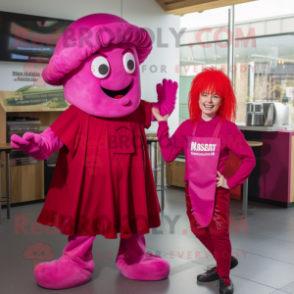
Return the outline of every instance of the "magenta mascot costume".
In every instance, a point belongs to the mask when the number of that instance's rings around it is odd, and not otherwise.
[[[62,289],[78,286],[89,281],[94,270],[94,263],[92,253],[92,245],[97,233],[113,240],[120,233],[120,243],[116,263],[117,267],[126,278],[140,280],[159,280],[168,277],[170,267],[167,261],[151,254],[145,255],[145,234],[152,228],[160,226],[160,210],[151,168],[144,129],[149,127],[153,118],[151,111],[152,106],[157,107],[162,115],[169,114],[173,111],[176,97],[177,84],[166,80],[157,86],[158,102],[152,104],[141,100],[140,73],[139,65],[146,59],[152,49],[152,42],[146,30],[132,25],[119,17],[107,14],[94,14],[82,18],[72,23],[62,35],[48,65],[43,72],[43,78],[50,85],[64,85],[65,98],[72,105],[42,134],[25,133],[23,139],[13,134],[11,142],[14,148],[18,148],[37,159],[45,160],[54,152],[60,149],[58,160],[48,195],[38,220],[42,224],[57,227],[63,234],[68,235],[68,244],[64,249],[62,257],[58,260],[39,264],[34,270],[35,279],[40,286],[52,289]]]

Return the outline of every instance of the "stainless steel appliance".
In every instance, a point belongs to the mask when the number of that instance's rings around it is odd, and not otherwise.
[[[246,120],[245,122],[247,126],[279,126],[288,125],[289,119],[289,107],[279,102],[251,102],[246,104]]]
[[[16,134],[22,137],[25,132],[30,132],[39,133],[40,123],[41,122],[37,119],[26,117],[7,117],[7,143],[10,143],[10,139],[13,134]],[[35,159],[29,156],[20,150],[14,149],[11,151],[10,164],[11,166],[26,165],[38,164],[40,162]]]

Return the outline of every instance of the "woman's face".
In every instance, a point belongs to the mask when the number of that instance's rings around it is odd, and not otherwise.
[[[199,105],[202,112],[202,115],[205,115],[211,118],[213,118],[216,114],[219,108],[222,104],[223,103],[222,98],[215,94],[209,94],[205,92],[201,94],[200,93],[199,101]]]

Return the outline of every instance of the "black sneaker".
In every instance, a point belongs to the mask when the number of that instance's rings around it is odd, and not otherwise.
[[[197,276],[197,281],[202,282],[209,282],[218,280],[219,278],[217,270],[217,267],[213,267],[213,268],[204,273]],[[233,256],[231,258],[230,269],[231,269],[235,268],[238,264],[238,260]]]
[[[219,293],[222,294],[233,294],[234,290],[233,284],[231,280],[228,278],[220,278],[219,281]]]

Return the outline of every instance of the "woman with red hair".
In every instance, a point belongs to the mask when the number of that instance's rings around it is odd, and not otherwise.
[[[238,265],[238,260],[231,255],[231,243],[229,237],[229,190],[244,182],[249,176],[255,165],[255,158],[251,148],[247,143],[243,135],[234,123],[236,116],[236,100],[230,80],[222,71],[213,69],[206,69],[196,76],[192,82],[188,103],[190,118],[182,123],[170,139],[167,121],[169,115],[161,116],[156,108],[151,109],[159,124],[158,135],[161,150],[165,161],[169,162],[174,160],[184,150],[186,160],[184,181],[186,182],[185,190],[187,211],[192,231],[208,250],[216,260],[217,266],[196,277],[199,282],[207,282],[219,279],[220,294],[230,294],[234,291],[230,276],[230,269]],[[231,150],[243,162],[236,173],[229,179],[224,177],[225,163]]]

